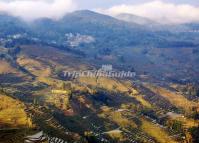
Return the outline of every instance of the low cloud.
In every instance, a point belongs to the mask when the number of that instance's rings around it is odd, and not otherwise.
[[[127,13],[149,18],[156,21],[160,23],[178,23],[199,22],[199,6],[195,6],[188,4],[176,4],[165,2],[159,0],[157,1],[153,1],[140,4],[135,4],[129,5],[125,4],[112,6],[111,8],[105,9],[95,9],[97,10],[95,11],[114,16],[121,13]],[[68,12],[75,11],[77,8],[75,1],[77,0],[0,0],[0,12],[5,12],[10,14],[14,16],[18,16],[23,18],[24,19],[29,21],[32,20],[45,17],[48,18],[58,19],[62,17]]]
[[[1,12],[5,12],[14,16],[18,16],[24,19],[29,21],[32,20],[39,18],[45,18],[43,17],[49,18],[58,19],[65,15],[68,12],[70,12],[77,8],[74,2],[75,1],[69,0],[12,0],[10,1],[0,1],[0,10]]]
[[[144,4],[128,5],[125,4],[121,5],[117,5],[112,7],[108,9],[97,9],[96,11],[114,16],[121,13],[125,13],[132,14],[140,16],[149,18],[156,21],[160,23],[172,23],[176,24],[192,22],[199,22],[199,7],[194,6],[187,4],[177,4],[169,3],[161,1],[151,1],[153,2],[142,3]]]

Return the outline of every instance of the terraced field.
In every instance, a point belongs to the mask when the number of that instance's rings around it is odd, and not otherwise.
[[[181,95],[178,93],[172,92],[166,89],[161,87],[157,87],[150,84],[145,84],[145,88],[146,87],[152,91],[153,92],[161,96],[170,102],[170,103],[178,108],[184,109],[183,110],[188,113],[192,111],[192,109],[196,108],[198,111],[199,107],[199,103],[191,101],[187,99],[182,95]]]
[[[21,102],[20,101],[7,96],[1,94],[0,97],[0,127],[3,128],[7,127],[6,128],[10,127],[13,128],[24,127],[31,126],[31,121],[28,116],[24,110],[25,110],[25,105]]]
[[[70,54],[65,54],[49,46],[56,56],[45,52],[47,47],[39,50],[38,47],[30,46],[23,46],[21,52],[16,59],[17,65],[24,68],[17,68],[5,61],[0,62],[5,68],[0,69],[1,86],[9,96],[2,94],[0,97],[0,122],[2,143],[15,143],[14,140],[21,142],[25,136],[34,134],[36,132],[42,131],[53,137],[62,139],[66,141],[75,141],[79,143],[99,143],[104,142],[138,143],[142,142],[151,143],[179,143],[183,142],[191,135],[189,131],[192,127],[197,127],[198,123],[193,117],[195,112],[191,109],[195,109],[199,106],[197,100],[190,100],[184,96],[164,86],[157,85],[151,81],[150,84],[145,84],[139,79],[119,79],[104,77],[85,77],[66,79],[59,75],[65,69],[71,71],[81,69],[81,70],[98,69],[94,66],[80,62],[76,66],[69,64],[75,60]],[[24,76],[18,76],[19,82],[12,83],[3,76],[3,72],[13,73],[15,78],[19,73]],[[37,48],[38,52],[29,52],[28,50],[33,51]],[[177,115],[172,119],[171,113]],[[62,92],[53,92],[55,91],[64,91]],[[11,79],[7,74],[7,78]],[[10,130],[3,130],[7,128]],[[181,130],[179,133],[179,127]]]

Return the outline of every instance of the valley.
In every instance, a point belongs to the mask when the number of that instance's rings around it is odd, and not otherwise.
[[[20,143],[24,142],[28,143],[45,143],[49,142],[62,143],[66,142],[73,143],[197,143],[199,130],[199,70],[198,33],[190,34],[189,40],[185,40],[189,33],[173,32],[165,30],[160,32],[158,29],[152,30],[138,24],[132,24],[104,15],[89,11],[78,11],[69,14],[59,21],[53,21],[49,19],[40,19],[33,23],[25,23],[19,19],[10,16],[0,15],[0,127],[0,143]],[[113,68],[114,71],[130,71],[136,73],[133,77],[119,78],[94,76],[95,77],[67,77],[63,75],[65,71],[89,71],[102,70],[103,65]],[[9,24],[6,28],[2,28],[2,24]]]

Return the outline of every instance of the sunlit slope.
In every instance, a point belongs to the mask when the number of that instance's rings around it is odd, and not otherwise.
[[[177,107],[182,109],[187,113],[191,112],[194,108],[198,109],[199,107],[199,103],[191,101],[187,99],[182,95],[181,95],[178,93],[169,91],[168,89],[161,87],[156,86],[151,84],[144,84],[144,86],[151,90],[153,92],[163,97],[167,100],[172,104]]]
[[[30,118],[29,118],[24,110],[25,110],[25,107],[23,103],[18,100],[12,98],[2,94],[0,96],[0,127],[2,128],[9,127],[13,128],[24,127],[30,127],[32,123],[31,122]]]
[[[13,73],[17,73],[17,70],[11,66],[8,62],[4,60],[0,60],[0,66],[1,64],[0,69],[0,74],[4,74]]]
[[[155,138],[158,141],[156,142],[163,143],[178,143],[178,142],[171,138],[167,132],[162,128],[161,128],[157,125],[150,122],[145,119],[142,119],[142,122],[141,129],[151,136]]]

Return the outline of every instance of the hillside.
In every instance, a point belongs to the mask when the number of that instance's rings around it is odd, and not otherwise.
[[[161,30],[152,30],[138,21],[139,17],[132,17],[137,23],[132,23],[120,20],[109,16],[86,10],[67,14],[61,19],[57,21],[45,18],[36,20],[31,23],[25,23],[21,19],[5,15],[0,15],[0,30],[3,29],[0,35],[0,143],[21,143],[32,136],[44,133],[42,137],[44,143],[49,139],[56,140],[60,142],[93,143],[181,143],[197,143],[198,137],[199,96],[198,79],[199,68],[198,33],[183,32],[177,31],[172,32],[166,28]],[[123,77],[101,76],[95,73],[95,76],[83,76],[79,73],[95,71],[100,72],[134,72],[133,77]],[[186,25],[177,25],[180,31],[183,27],[190,28],[197,28],[197,24],[188,24]],[[76,73],[76,76],[63,75],[66,71]],[[141,18],[144,22],[152,22]]]
[[[115,17],[117,18],[124,21],[131,23],[135,23],[141,25],[154,26],[152,25],[156,26],[155,25],[157,26],[159,24],[147,18],[141,17],[135,15],[123,13],[124,14],[120,14]]]

